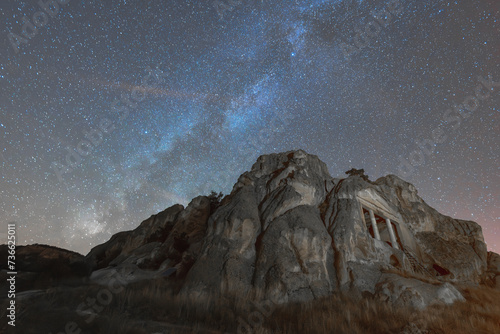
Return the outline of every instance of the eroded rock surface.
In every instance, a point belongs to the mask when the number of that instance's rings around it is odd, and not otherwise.
[[[199,256],[201,245],[205,237],[206,225],[212,209],[210,199],[205,196],[199,196],[192,200],[190,204],[185,208],[181,205],[175,205],[156,215],[152,216],[143,222],[133,231],[122,232],[115,235],[107,242],[92,249],[86,257],[86,261],[94,269],[94,275],[90,278],[99,282],[116,272],[127,272],[125,281],[129,283],[145,279],[164,276],[184,277]]]
[[[317,156],[298,150],[261,156],[248,172],[241,175],[230,193],[220,203],[218,197],[198,196],[186,207],[175,205],[144,221],[134,230],[116,234],[107,242],[92,249],[85,259],[85,263],[92,271],[91,280],[102,283],[119,273],[123,284],[160,277],[179,280],[182,284],[181,293],[196,296],[211,294],[250,296],[271,299],[275,302],[307,301],[341,291],[361,296],[373,296],[396,304],[422,308],[435,303],[448,304],[463,298],[451,283],[487,284],[500,287],[500,255],[487,252],[480,226],[474,222],[455,219],[442,215],[424,202],[413,185],[391,174],[371,182],[362,170],[351,169],[346,178],[333,178]]]
[[[337,290],[348,291],[361,295],[376,295],[387,276],[386,272],[398,272],[425,278],[435,284],[429,284],[416,279],[399,281],[409,285],[402,296],[395,297],[399,290],[391,293],[389,299],[417,307],[426,306],[440,300],[445,303],[461,299],[460,293],[446,282],[458,282],[479,283],[487,265],[486,248],[479,225],[470,221],[456,220],[440,214],[421,199],[414,186],[391,174],[372,183],[360,172],[343,179],[335,179],[330,176],[326,167],[317,157],[300,150],[260,157],[249,172],[243,174],[221,206],[210,218],[200,257],[186,278],[184,292],[196,295],[210,292],[229,293],[245,293],[256,291],[277,301],[305,301],[327,295]],[[369,211],[372,211],[380,236],[376,235]],[[388,220],[392,229],[392,238]]]
[[[380,280],[376,287],[376,296],[383,301],[389,301],[396,306],[410,306],[419,309],[423,309],[430,305],[437,304],[451,304],[457,301],[464,301],[465,299],[455,287],[449,283],[439,284],[429,284],[413,278],[407,278],[394,274],[384,274]]]

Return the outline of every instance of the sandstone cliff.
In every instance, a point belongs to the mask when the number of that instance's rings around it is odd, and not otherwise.
[[[242,174],[228,196],[214,206],[213,199],[202,195],[194,199],[186,208],[176,205],[146,220],[134,231],[118,233],[106,243],[96,247],[87,255],[86,260],[93,270],[92,278],[97,281],[107,279],[110,269],[119,271],[132,281],[158,276],[181,279],[183,283],[182,293],[197,296],[208,294],[255,294],[255,298],[269,298],[276,302],[304,301],[328,295],[338,290],[361,295],[371,295],[384,300],[420,307],[435,303],[450,303],[463,298],[451,283],[458,282],[472,284],[486,283],[499,286],[498,254],[487,252],[480,226],[474,222],[455,219],[442,215],[424,202],[413,185],[391,174],[373,182],[359,173],[352,173],[346,178],[332,178],[325,164],[317,157],[300,150],[261,156],[248,172]]]

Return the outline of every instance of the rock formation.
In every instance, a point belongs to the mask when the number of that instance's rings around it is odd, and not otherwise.
[[[181,294],[200,296],[210,294],[235,295],[251,295],[255,298],[266,298],[278,303],[310,300],[342,291],[361,296],[371,296],[397,304],[422,308],[434,303],[451,303],[464,298],[452,283],[485,284],[500,288],[500,255],[487,251],[480,226],[474,222],[455,219],[442,215],[424,202],[413,185],[391,174],[371,182],[362,170],[351,169],[346,178],[332,178],[325,164],[317,157],[300,150],[261,156],[248,172],[241,175],[230,193],[219,202],[218,196],[198,196],[186,207],[175,205],[142,222],[135,230],[116,234],[107,242],[92,249],[85,258],[85,264],[92,272],[90,279],[104,283],[117,271],[128,282],[160,277],[182,281]]]
[[[261,156],[249,171],[242,175],[219,209],[210,217],[201,253],[186,279],[183,292],[200,295],[216,291],[223,293],[244,293],[256,290],[277,302],[302,301],[325,296],[339,290],[371,295],[420,307],[436,302],[450,303],[463,297],[452,285],[444,282],[465,282],[475,284],[480,282],[487,268],[487,251],[479,225],[470,221],[456,220],[442,215],[427,205],[418,195],[414,186],[393,175],[370,182],[363,173],[353,169],[345,179],[334,179],[329,175],[326,165],[316,157],[300,150],[291,152]],[[396,275],[390,271],[404,273],[436,281],[434,285]]]

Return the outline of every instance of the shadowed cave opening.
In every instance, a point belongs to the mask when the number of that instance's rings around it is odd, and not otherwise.
[[[433,264],[433,269],[437,272],[437,276],[445,276],[450,274],[451,272],[448,270],[436,264]]]

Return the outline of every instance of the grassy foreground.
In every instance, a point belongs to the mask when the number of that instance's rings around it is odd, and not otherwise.
[[[466,302],[458,302],[450,306],[434,305],[422,311],[394,307],[370,298],[358,299],[338,294],[308,303],[279,306],[270,301],[256,303],[248,298],[237,297],[220,299],[208,298],[180,297],[177,293],[179,286],[160,279],[132,285],[112,291],[99,285],[88,284],[78,287],[60,287],[47,290],[43,293],[18,298],[15,333],[71,333],[75,334],[94,333],[118,334],[147,333],[349,333],[402,333],[406,334],[441,333],[482,333],[487,334],[500,333],[500,291],[486,287],[472,287],[458,286],[466,298]],[[7,326],[6,310],[7,304],[1,301],[2,319],[0,332],[13,333],[11,326]]]

